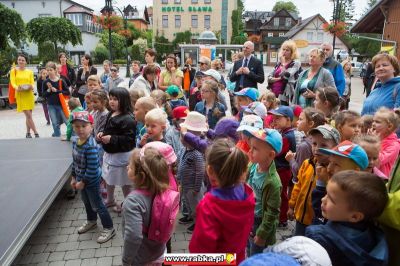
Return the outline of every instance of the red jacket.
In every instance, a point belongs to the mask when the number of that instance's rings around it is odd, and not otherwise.
[[[189,246],[190,253],[236,253],[236,265],[245,259],[245,250],[247,241],[253,224],[254,216],[255,200],[253,191],[249,185],[245,184],[245,192],[247,197],[244,201],[234,200],[223,200],[209,193],[207,193],[197,207],[196,212],[196,225]]]

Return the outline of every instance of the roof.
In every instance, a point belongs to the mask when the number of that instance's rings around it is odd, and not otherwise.
[[[66,0],[68,1],[72,4],[76,6],[79,6],[86,9],[91,12],[95,11],[94,10],[88,7],[76,2],[71,0]]]
[[[379,0],[376,4],[369,9],[368,12],[355,23],[350,30],[350,32],[355,33],[377,33],[382,34],[384,26],[385,17],[382,11],[381,7],[391,2],[393,0]]]
[[[85,13],[93,15],[91,14],[93,14],[93,10],[92,10],[88,8],[83,7],[81,6],[73,5],[63,11],[63,13]]]
[[[324,18],[319,14],[315,14],[317,15],[312,16],[301,21],[289,30],[285,35],[285,37],[289,39],[296,35],[298,33],[304,28],[312,21],[316,18],[319,17],[325,22],[326,22]]]

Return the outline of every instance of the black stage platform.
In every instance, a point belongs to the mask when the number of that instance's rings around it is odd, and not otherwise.
[[[64,142],[57,138],[49,139],[34,139],[0,140],[0,209],[1,213],[0,224],[0,265],[7,265],[11,264],[42,218],[64,185],[70,175],[72,158],[71,146],[71,142]]]

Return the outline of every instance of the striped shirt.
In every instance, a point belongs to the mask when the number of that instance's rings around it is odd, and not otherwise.
[[[93,137],[91,135],[84,144],[78,145],[77,140],[73,142],[73,150],[72,154],[73,158],[72,171],[72,176],[74,176],[78,182],[82,180],[85,184],[85,186],[94,186],[100,183],[101,171],[99,160],[97,145]]]
[[[186,149],[181,152],[179,160],[179,164],[177,176],[180,183],[183,189],[186,190],[192,189],[199,193],[202,186],[205,175],[205,159],[202,153],[194,149],[190,150]]]

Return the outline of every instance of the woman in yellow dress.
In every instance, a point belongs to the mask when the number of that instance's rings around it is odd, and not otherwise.
[[[178,68],[177,61],[176,57],[172,54],[171,54],[167,56],[165,63],[167,67],[163,70],[161,72],[158,86],[160,90],[166,91],[167,88],[171,85],[175,85],[179,87],[180,91],[178,95],[178,98],[184,98],[183,92],[182,90],[183,72]],[[169,95],[167,95],[167,99],[169,99]]]
[[[32,138],[31,133],[31,129],[34,133],[37,139],[39,135],[36,129],[35,124],[32,117],[32,111],[34,107],[34,92],[33,94],[34,86],[34,76],[32,71],[26,68],[27,58],[24,54],[19,54],[17,59],[18,67],[11,70],[10,75],[10,82],[12,86],[15,90],[15,97],[17,105],[17,112],[23,112],[26,118],[26,138]]]

